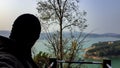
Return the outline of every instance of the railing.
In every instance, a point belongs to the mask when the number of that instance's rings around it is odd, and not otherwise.
[[[50,58],[50,64],[49,62],[50,66],[47,68],[57,68],[57,63],[70,63],[74,64],[72,63],[79,64],[101,64],[102,66],[102,68],[112,68],[111,65],[111,60],[103,60],[103,62],[91,62],[81,61],[75,62],[77,61],[73,61],[69,62],[71,61],[58,60],[55,58]]]
[[[113,68],[108,64],[105,65],[109,68]]]

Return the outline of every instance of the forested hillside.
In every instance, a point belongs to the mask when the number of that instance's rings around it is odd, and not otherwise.
[[[120,39],[119,41],[115,41],[101,42],[93,44],[87,51],[86,50],[85,57],[104,57],[108,58],[112,57],[116,57],[120,56]]]

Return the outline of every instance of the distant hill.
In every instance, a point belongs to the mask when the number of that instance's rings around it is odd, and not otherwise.
[[[120,38],[120,34],[112,33],[110,33],[100,34],[91,33],[87,36],[90,37],[94,38],[97,37],[115,37]],[[10,31],[4,30],[0,30],[0,35],[7,37],[9,37],[10,33]],[[70,36],[70,32],[63,32],[63,36],[67,38],[71,37]],[[45,39],[45,37],[46,33],[41,33],[40,35],[40,39]],[[78,36],[79,32],[74,32],[73,34],[76,38]],[[87,35],[87,33],[82,33],[82,37],[83,36]],[[54,34],[52,32],[49,34]]]
[[[103,36],[112,37],[116,37],[120,38],[120,34],[110,33],[105,33],[107,34],[103,34]]]
[[[112,33],[106,33],[104,34],[90,34],[89,37],[115,37],[120,38],[120,34]]]
[[[101,34],[90,33],[90,35],[89,33],[87,38],[93,38],[106,37],[111,37],[120,38],[120,34],[113,33],[109,33]],[[70,36],[70,32],[63,32],[64,39],[65,38],[69,38]],[[46,39],[45,36],[46,38],[46,33],[41,33],[40,38],[41,39]],[[79,32],[74,32],[73,35],[77,38],[79,34]],[[83,36],[87,35],[87,33],[82,33],[82,37]],[[54,33],[49,33],[52,34]]]

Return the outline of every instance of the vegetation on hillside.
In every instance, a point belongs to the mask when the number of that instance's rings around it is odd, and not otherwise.
[[[45,68],[49,66],[49,58],[50,58],[49,54],[44,52],[40,51],[37,55],[33,57],[34,62],[38,65],[39,68]]]
[[[107,58],[120,56],[120,40],[118,41],[113,41],[101,42],[93,44],[86,52],[85,55],[85,57],[102,57],[102,58],[106,57]]]

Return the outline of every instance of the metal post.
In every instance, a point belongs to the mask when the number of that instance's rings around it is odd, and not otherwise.
[[[47,68],[57,68],[57,59],[55,58],[50,58],[49,61],[49,67]]]
[[[103,68],[112,68],[111,64],[111,60],[103,60]]]

